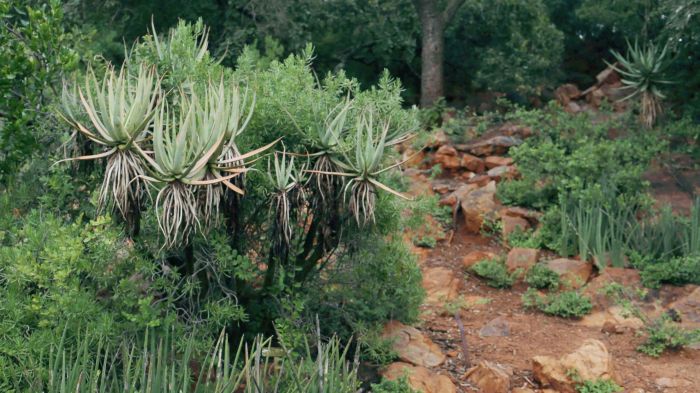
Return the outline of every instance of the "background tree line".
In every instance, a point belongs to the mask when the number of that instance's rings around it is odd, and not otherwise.
[[[200,17],[212,28],[211,45],[213,52],[227,64],[232,64],[244,46],[252,44],[272,55],[280,56],[298,51],[309,41],[316,46],[315,70],[320,74],[330,70],[344,69],[365,84],[376,82],[382,69],[386,68],[404,82],[408,102],[419,102],[422,46],[430,53],[422,62],[440,58],[421,38],[421,29],[433,19],[444,32],[423,39],[440,40],[444,34],[444,54],[445,96],[450,100],[463,101],[479,91],[499,91],[525,103],[525,96],[545,94],[558,84],[571,81],[585,87],[612,57],[609,49],[625,51],[627,39],[671,41],[679,52],[676,73],[680,73],[695,86],[700,82],[694,79],[699,29],[694,22],[699,6],[697,0],[478,0],[440,1],[384,0],[204,0],[200,1],[164,0],[68,0],[63,4],[67,20],[85,31],[101,31],[91,37],[95,50],[118,60],[123,56],[124,46],[146,33],[152,17],[156,30],[163,31],[177,23],[178,18],[193,21]],[[423,90],[439,83],[433,79]],[[682,99],[695,98],[693,92]],[[443,20],[443,12],[450,17]]]

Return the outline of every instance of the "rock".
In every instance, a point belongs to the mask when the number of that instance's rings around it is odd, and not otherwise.
[[[493,180],[510,179],[517,177],[518,173],[514,166],[497,166],[487,171],[487,175]]]
[[[526,231],[530,228],[530,224],[526,219],[519,217],[505,216],[501,216],[502,228],[502,238],[507,242],[510,235],[518,229],[522,232]]]
[[[608,66],[605,70],[602,71],[596,75],[596,79],[598,84],[614,84],[620,82],[621,79],[619,75],[612,66]],[[614,63],[613,66],[617,66],[617,63]]]
[[[510,335],[510,326],[507,320],[503,317],[497,317],[489,322],[480,329],[479,333],[481,337],[505,337]]]
[[[508,136],[517,136],[524,139],[530,137],[533,133],[531,127],[525,126],[518,124],[509,122],[502,125],[496,130],[496,134]]]
[[[454,193],[452,193],[445,196],[439,200],[438,205],[441,206],[450,206],[454,208],[457,204],[458,200]]]
[[[693,384],[689,381],[684,379],[664,377],[662,377],[655,380],[655,385],[661,389],[672,388],[681,388],[690,386]]]
[[[503,155],[512,147],[522,144],[522,139],[516,136],[496,135],[485,135],[465,144],[457,145],[455,146],[458,150],[467,152],[477,156]]]
[[[478,234],[483,224],[485,217],[494,216],[497,211],[497,204],[495,198],[496,187],[495,182],[491,181],[486,186],[473,190],[467,194],[464,198],[460,199],[460,209],[464,218],[465,230],[469,233]]]
[[[457,393],[457,388],[448,376],[437,374],[424,367],[413,365],[401,362],[396,362],[391,364],[381,373],[383,377],[389,380],[396,380],[405,376],[407,377],[409,385],[414,389],[426,393]]]
[[[420,166],[425,158],[425,152],[423,149],[416,151],[410,147],[410,145],[403,150],[402,155],[402,159],[405,163],[405,166],[410,167],[416,167]]]
[[[449,138],[446,133],[441,128],[431,133],[430,139],[427,144],[427,147],[438,148],[449,143]]]
[[[426,292],[426,297],[425,302],[429,304],[437,304],[451,301],[458,297],[461,279],[455,272],[450,269],[442,267],[436,267],[434,268],[428,268],[423,271],[423,286]]]
[[[504,215],[514,217],[519,217],[527,219],[529,221],[538,221],[544,215],[540,212],[520,207],[514,207],[512,206],[504,208],[501,212],[501,215]]]
[[[485,164],[483,160],[473,155],[466,153],[462,155],[461,162],[461,166],[471,171],[476,173],[480,173],[484,172],[485,168]]]
[[[457,169],[461,167],[461,160],[456,149],[452,146],[448,145],[441,145],[433,157],[434,164],[438,164],[444,169]]]
[[[581,112],[584,110],[581,105],[575,102],[571,101],[564,107],[565,111],[569,113],[574,114]]]
[[[678,312],[681,317],[681,325],[687,328],[692,329],[700,328],[700,287],[696,287],[691,293],[674,302],[669,305],[669,308]]]
[[[535,265],[539,259],[539,250],[530,248],[521,248],[517,247],[510,250],[506,260],[506,266],[509,272],[513,272],[520,268],[525,272]]]
[[[574,375],[576,379],[585,380],[613,379],[613,360],[604,344],[598,340],[588,339],[575,351],[558,359],[550,356],[534,356],[533,361],[533,373],[536,380],[546,387],[550,387],[561,393],[576,393]]]
[[[474,264],[483,260],[492,259],[496,258],[497,256],[496,254],[488,251],[471,251],[466,255],[462,258],[462,262],[463,266],[466,270],[470,269]]]
[[[599,275],[594,278],[588,283],[584,289],[584,294],[590,298],[595,308],[600,310],[604,310],[613,305],[614,301],[604,294],[604,290],[609,284],[616,283],[628,288],[641,288],[641,278],[638,270],[634,269],[608,267],[601,271]]]
[[[481,361],[479,364],[469,369],[465,375],[468,381],[479,388],[479,392],[484,393],[510,393],[510,379],[512,375],[512,369],[498,364],[487,361]]]
[[[483,174],[485,175],[478,175],[473,177],[468,180],[468,184],[474,184],[480,187],[482,187],[488,184],[491,180],[490,176]]]
[[[554,91],[554,95],[557,101],[563,106],[568,105],[570,101],[577,99],[581,96],[581,92],[575,84],[568,83],[559,87]]]
[[[545,262],[546,266],[558,274],[563,284],[575,289],[582,287],[588,280],[592,272],[592,266],[589,262],[572,259],[562,258],[551,260]]]
[[[446,357],[442,352],[439,346],[414,327],[407,326],[397,321],[389,321],[384,327],[382,338],[392,340],[392,346],[401,361],[424,367],[434,367],[443,363]]]
[[[644,327],[643,321],[636,317],[628,315],[624,312],[624,309],[618,306],[613,306],[605,310],[592,313],[583,317],[578,323],[583,326],[589,327],[600,328],[607,330],[613,329],[615,333],[622,333],[626,329],[636,330],[641,329]]]
[[[490,169],[501,166],[508,166],[513,164],[513,159],[509,157],[495,156],[487,156],[483,161],[486,167],[486,168]]]

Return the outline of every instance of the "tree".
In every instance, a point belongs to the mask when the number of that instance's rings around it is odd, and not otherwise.
[[[422,107],[429,107],[439,98],[444,95],[443,58],[444,54],[444,33],[446,27],[453,17],[459,7],[463,4],[465,0],[448,0],[444,1],[428,0],[412,0],[418,13],[421,25],[422,35],[421,64],[421,95],[420,102]]]

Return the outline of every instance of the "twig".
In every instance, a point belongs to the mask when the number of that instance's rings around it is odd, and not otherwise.
[[[458,311],[454,315],[460,334],[463,355],[466,368],[470,368],[471,364],[469,356],[468,344],[463,323],[462,322]]]

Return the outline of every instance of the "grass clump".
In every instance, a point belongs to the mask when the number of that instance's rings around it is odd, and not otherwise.
[[[559,275],[544,265],[540,264],[537,264],[530,268],[525,277],[525,282],[531,287],[538,289],[555,289],[559,287],[560,283]]]
[[[646,341],[637,348],[638,351],[653,357],[658,357],[667,350],[676,350],[689,345],[700,342],[700,329],[690,331],[682,328],[677,324],[667,315],[666,315],[647,325],[646,328],[647,337]]]
[[[478,262],[470,269],[477,275],[486,280],[487,285],[496,288],[502,289],[511,287],[521,272],[520,268],[513,273],[509,273],[502,258],[500,259],[489,259]]]
[[[568,291],[560,292],[555,294],[541,295],[534,289],[530,288],[523,294],[522,299],[523,305],[527,308],[536,308],[548,315],[553,315],[565,318],[580,318],[589,313],[592,309],[592,304],[589,298],[576,291]]]

